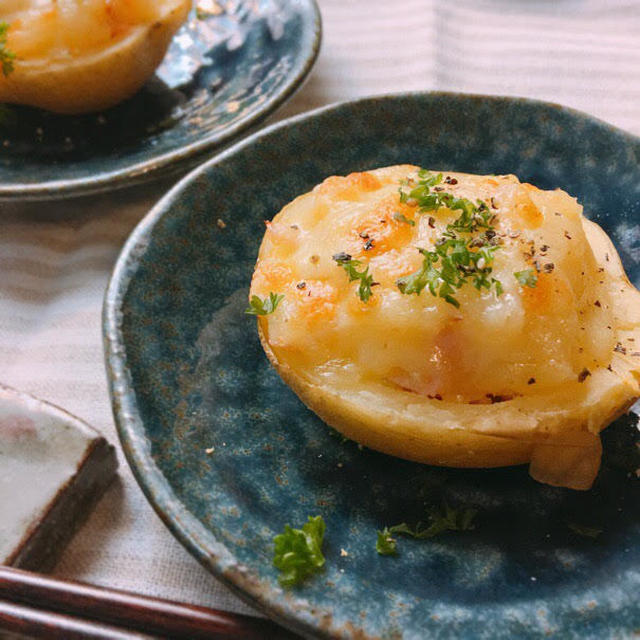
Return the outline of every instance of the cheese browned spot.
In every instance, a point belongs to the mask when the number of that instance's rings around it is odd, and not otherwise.
[[[449,172],[436,189],[473,202],[483,201],[492,215],[491,234],[496,236],[491,275],[501,287],[477,290],[470,281],[455,292],[457,307],[425,289],[418,295],[403,295],[396,281],[417,271],[424,262],[418,247],[431,252],[460,212],[444,207],[425,213],[409,199],[402,203],[398,191],[401,180],[418,180],[418,167],[403,165],[329,179],[288,205],[267,225],[250,292],[263,298],[273,291],[286,296],[276,312],[258,320],[265,349],[283,377],[322,418],[349,437],[381,451],[432,464],[475,467],[532,462],[532,471],[537,479],[576,488],[590,487],[599,466],[599,432],[640,394],[637,380],[640,364],[614,350],[621,337],[639,336],[640,295],[627,281],[613,247],[600,228],[584,219],[581,206],[562,190],[543,191],[512,176],[479,176]],[[353,282],[333,257],[339,253],[359,262],[358,271],[367,267],[376,284],[366,303],[358,297],[358,282]],[[559,456],[552,453],[563,448],[576,454]]]

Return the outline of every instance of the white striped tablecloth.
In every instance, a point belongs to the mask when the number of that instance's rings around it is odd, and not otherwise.
[[[634,0],[460,0],[451,3],[432,0],[319,0],[324,22],[323,48],[307,85],[271,121],[334,101],[379,93],[413,90],[443,90],[528,96],[554,101],[583,110],[640,135],[640,1]],[[55,402],[88,421],[116,443],[103,365],[100,323],[102,296],[113,264],[126,237],[149,208],[170,185],[166,183],[128,191],[52,204],[0,204],[0,381]],[[59,576],[248,613],[249,609],[200,567],[171,536],[147,504],[121,455],[120,477],[66,551],[55,573]]]

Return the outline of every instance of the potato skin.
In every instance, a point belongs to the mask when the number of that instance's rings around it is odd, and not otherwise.
[[[584,391],[584,397],[576,398],[572,390],[560,388],[543,395],[524,396],[493,404],[473,404],[442,401],[388,385],[378,384],[352,373],[336,378],[318,377],[288,362],[286,352],[273,345],[269,333],[269,316],[258,317],[258,333],[267,357],[282,378],[309,408],[328,424],[348,437],[374,450],[421,463],[464,468],[486,468],[530,463],[530,473],[535,479],[549,484],[581,490],[590,488],[598,472],[601,453],[599,433],[616,418],[625,413],[640,395],[640,351],[614,349],[609,366],[593,368],[580,386]],[[609,238],[599,226],[583,218],[581,224],[616,313],[612,332],[619,344],[640,344],[640,294],[628,281],[619,258]],[[263,244],[259,259],[265,257]]]
[[[325,422],[347,437],[372,449],[398,457],[426,464],[464,468],[487,468],[523,464],[530,461],[534,443],[473,433],[464,429],[448,429],[432,424],[427,413],[424,421],[429,428],[425,430],[413,428],[413,424],[405,423],[401,429],[392,428],[385,420],[389,416],[378,414],[375,407],[350,402],[332,389],[311,384],[276,357],[265,335],[263,323],[258,320],[258,331],[261,343],[269,360],[281,377],[307,406]]]
[[[191,4],[188,0],[174,0],[167,3],[167,9],[159,19],[152,24],[134,27],[130,33],[105,50],[76,58],[70,61],[26,60],[17,60],[12,73],[7,77],[0,76],[0,102],[32,106],[63,114],[77,114],[97,111],[109,108],[134,95],[154,72],[164,57],[174,34],[187,17]]]

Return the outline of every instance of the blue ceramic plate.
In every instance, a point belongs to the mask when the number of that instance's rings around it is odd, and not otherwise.
[[[197,0],[198,9],[176,35],[165,59],[152,80],[133,98],[105,112],[80,116],[62,116],[26,107],[2,106],[0,113],[0,200],[20,200],[67,197],[126,186],[183,171],[198,164],[208,152],[261,120],[284,102],[303,81],[315,61],[320,45],[320,16],[314,0]]]
[[[574,492],[535,483],[523,467],[482,471],[443,469],[416,464],[369,451],[341,439],[303,406],[269,365],[260,347],[253,318],[244,315],[248,286],[265,223],[285,204],[329,175],[405,162],[459,171],[515,174],[544,188],[560,187],[577,196],[616,242],[631,279],[640,284],[640,176],[638,139],[587,116],[555,105],[520,99],[434,93],[381,97],[329,107],[270,128],[238,144],[188,176],[153,209],[130,238],[118,262],[106,296],[104,323],[106,355],[114,409],[124,450],[145,493],[165,523],[201,563],[252,604],[293,629],[310,636],[352,638],[544,638],[553,633],[562,638],[625,637],[640,627],[640,483],[635,472],[639,466],[635,417],[625,417],[606,431],[603,470],[591,492]],[[280,589],[272,562],[272,538],[287,523],[298,526],[317,513],[326,520],[326,571],[290,593]],[[428,504],[478,509],[474,531],[450,533],[425,541],[400,539],[398,557],[381,557],[375,551],[376,531],[386,525],[423,519]]]

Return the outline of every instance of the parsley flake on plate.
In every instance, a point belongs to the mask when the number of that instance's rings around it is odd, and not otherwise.
[[[425,523],[419,522],[414,529],[405,523],[391,527],[390,528],[391,533],[404,534],[419,539],[425,539],[433,537],[447,531],[467,531],[475,528],[474,519],[477,514],[477,510],[469,508],[461,508],[455,509],[446,504],[441,508],[431,508],[428,512],[429,522]]]
[[[255,315],[267,315],[274,312],[281,301],[286,296],[270,292],[269,297],[263,300],[259,297],[255,295],[251,296],[248,308],[245,311],[246,314]]]
[[[308,521],[299,529],[295,529],[285,524],[284,532],[275,536],[274,541],[274,554],[273,563],[276,568],[280,570],[279,583],[285,587],[292,587],[301,583],[309,576],[319,571],[324,567],[325,559],[322,551],[322,547],[326,526],[322,516],[313,517],[309,516]]]
[[[419,522],[414,528],[405,522],[389,527],[385,527],[382,532],[378,532],[378,538],[375,549],[382,555],[391,555],[396,552],[396,544],[392,536],[398,534],[418,539],[426,539],[434,537],[447,531],[466,531],[475,529],[474,519],[477,514],[477,510],[469,508],[462,508],[454,509],[445,503],[442,508],[429,508],[428,513],[429,522]],[[394,541],[385,546],[380,537]]]
[[[385,527],[382,531],[377,532],[376,550],[379,555],[397,555],[397,543],[389,528]]]

